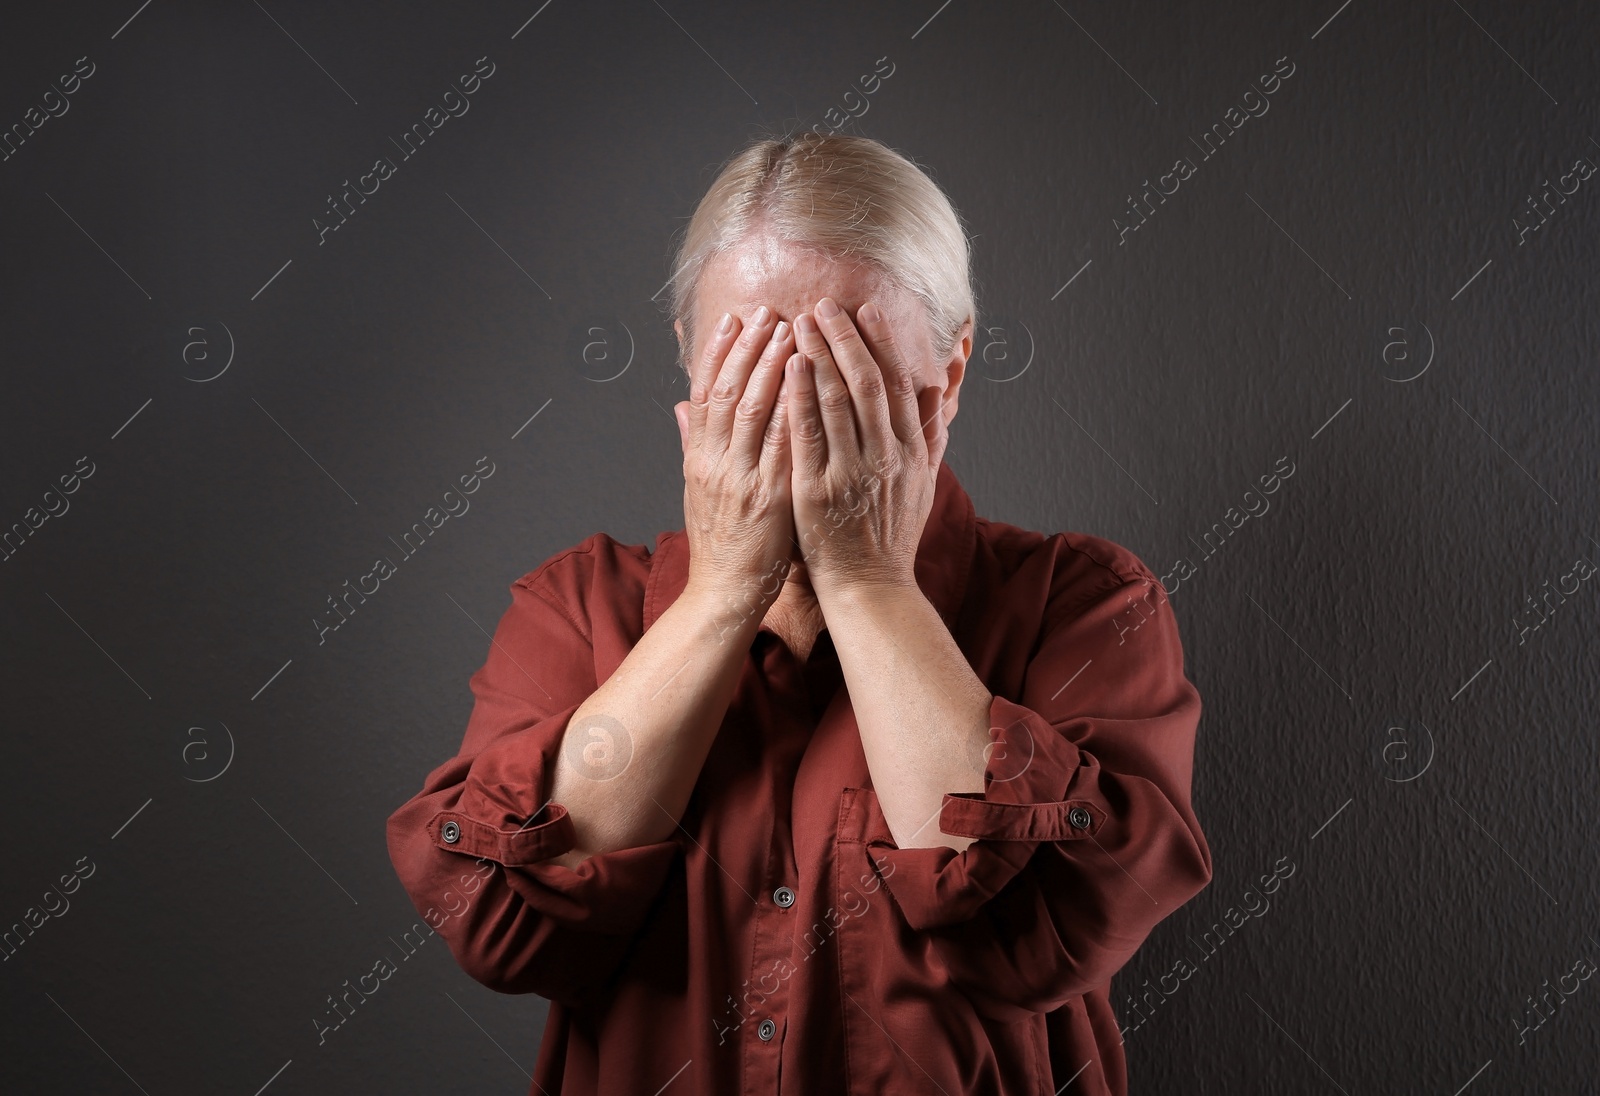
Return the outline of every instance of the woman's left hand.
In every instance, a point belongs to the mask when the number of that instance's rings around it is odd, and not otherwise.
[[[881,309],[868,302],[857,311],[858,326],[830,297],[823,297],[814,312],[795,317],[796,353],[786,368],[792,461],[791,490],[796,535],[810,582],[820,601],[839,592],[878,586],[915,586],[915,557],[934,498],[937,471],[948,441],[941,388],[932,384],[917,393],[915,372],[901,351]]]

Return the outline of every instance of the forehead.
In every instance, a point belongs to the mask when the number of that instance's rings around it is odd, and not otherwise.
[[[711,258],[702,274],[696,305],[698,332],[727,310],[747,320],[762,303],[790,322],[799,314],[810,310],[822,296],[831,296],[851,313],[870,298],[892,315],[904,311],[910,298],[885,278],[878,266],[862,261],[835,261],[804,245],[785,241],[758,232],[734,247]]]

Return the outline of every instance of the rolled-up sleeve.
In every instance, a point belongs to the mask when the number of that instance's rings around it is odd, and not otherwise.
[[[893,842],[870,841],[879,872],[910,929],[926,935],[950,979],[987,1015],[1008,1020],[1052,1010],[1110,978],[1135,952],[1156,925],[1196,894],[1212,879],[1211,853],[1189,801],[1193,751],[1201,706],[1198,691],[1186,677],[1176,621],[1160,581],[1148,574],[1121,579],[1047,613],[1042,635],[1028,662],[1018,700],[993,696],[984,792],[946,794],[939,818],[943,833],[976,839],[961,852],[945,847],[899,849]]]
[[[592,641],[580,612],[568,607],[544,580],[548,567],[593,567],[589,554],[574,550],[556,558],[511,586],[512,602],[497,626],[485,663],[469,680],[475,701],[459,753],[429,773],[420,791],[389,817],[386,832],[391,861],[418,911],[446,942],[461,967],[481,984],[506,993],[532,993],[573,1005],[598,990],[616,969],[682,849],[674,839],[590,856],[574,869],[550,862],[575,847],[574,828],[565,807],[548,799],[554,766],[568,720],[597,687]]]

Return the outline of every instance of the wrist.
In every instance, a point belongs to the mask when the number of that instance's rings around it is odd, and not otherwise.
[[[813,589],[826,614],[830,606],[834,612],[845,614],[865,612],[871,613],[913,601],[927,601],[926,596],[912,576],[875,578],[853,578],[841,581],[813,580]]]
[[[754,577],[731,580],[716,580],[693,575],[674,606],[682,604],[685,611],[707,629],[718,642],[729,642],[741,636],[747,640],[753,637],[782,586],[781,579],[775,584]]]

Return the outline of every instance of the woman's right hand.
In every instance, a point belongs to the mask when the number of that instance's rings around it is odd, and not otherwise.
[[[698,362],[692,363],[690,399],[674,405],[684,454],[684,513],[691,554],[689,586],[720,601],[727,596],[759,617],[780,592],[794,546],[786,392],[782,385],[785,361],[794,351],[792,327],[763,305],[747,326],[732,313],[709,337]]]

